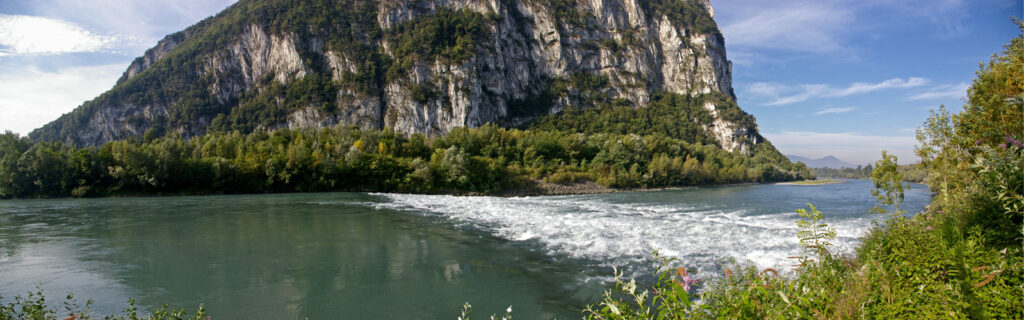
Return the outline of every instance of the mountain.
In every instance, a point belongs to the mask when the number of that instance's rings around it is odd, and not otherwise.
[[[241,0],[223,11],[163,40],[134,61],[112,89],[30,134],[31,139],[63,141],[80,146],[93,146],[128,138],[150,139],[170,134],[190,138],[212,131],[239,131],[244,133],[263,129],[325,127],[344,124],[367,128],[392,128],[402,134],[444,135],[455,127],[479,127],[489,122],[508,127],[519,126],[565,109],[586,110],[612,106],[644,107],[663,94],[693,97],[701,114],[677,125],[698,130],[726,150],[746,153],[763,140],[751,116],[737,107],[731,83],[731,62],[726,59],[724,40],[713,19],[714,12],[708,0],[446,0],[442,1],[398,0],[373,1],[363,0]]]
[[[812,159],[795,155],[786,155],[787,158],[794,162],[803,162],[808,168],[833,168],[837,169],[845,167],[848,168],[854,168],[858,166],[840,160],[831,155],[817,159]]]

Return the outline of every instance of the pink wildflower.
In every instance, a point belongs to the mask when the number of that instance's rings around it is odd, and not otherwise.
[[[680,267],[676,270],[676,274],[680,276],[683,282],[676,282],[680,285],[683,286],[684,290],[688,291],[690,290],[690,286],[696,284],[702,280],[697,278],[692,278],[684,268]]]
[[[701,279],[693,278],[688,274],[682,277],[684,290],[689,291],[691,286],[696,284],[701,281]]]

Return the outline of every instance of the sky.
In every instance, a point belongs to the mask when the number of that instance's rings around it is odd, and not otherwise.
[[[783,153],[815,158],[831,155],[852,164],[867,164],[879,159],[883,149],[897,155],[901,163],[918,162],[912,150],[916,143],[914,130],[927,118],[929,111],[943,105],[954,112],[962,109],[966,92],[981,62],[985,62],[1020,32],[1010,18],[1022,16],[1022,0],[777,0],[771,1],[711,0],[717,22],[724,34],[728,58],[733,61],[733,84],[739,106],[756,117],[761,133]]]
[[[711,0],[716,20],[725,37],[728,58],[733,62],[733,83],[739,106],[756,117],[761,133],[783,153],[815,158],[831,155],[853,164],[867,164],[878,159],[883,148],[900,157],[900,163],[914,162],[914,130],[927,118],[929,110],[944,105],[951,110],[961,110],[965,93],[978,67],[1019,33],[1010,16],[1022,17],[1022,0]],[[111,88],[133,59],[166,35],[181,30],[231,5],[232,0],[5,0],[0,3],[0,131],[9,130],[24,135]]]

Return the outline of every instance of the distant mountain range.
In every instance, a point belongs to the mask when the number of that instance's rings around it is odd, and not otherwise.
[[[795,155],[786,155],[790,160],[794,162],[803,162],[810,168],[836,168],[836,169],[844,167],[855,168],[856,165],[845,162],[838,159],[833,156],[827,156],[822,158],[816,159],[812,159]]]

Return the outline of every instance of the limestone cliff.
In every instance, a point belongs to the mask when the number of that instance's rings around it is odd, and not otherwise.
[[[696,96],[719,93],[735,101],[731,84],[731,65],[726,56],[724,40],[713,21],[713,10],[707,0],[437,0],[242,1],[219,14],[161,41],[131,64],[113,89],[31,134],[34,139],[63,140],[80,145],[97,145],[119,139],[177,133],[187,138],[212,130],[243,130],[320,127],[347,124],[368,128],[392,127],[401,133],[443,134],[458,126],[475,127],[491,122],[511,127],[570,106],[584,108],[606,105],[644,106],[660,91]],[[704,105],[715,120],[703,125],[725,150],[747,151],[761,139],[755,127],[744,126],[719,116],[715,103]]]

